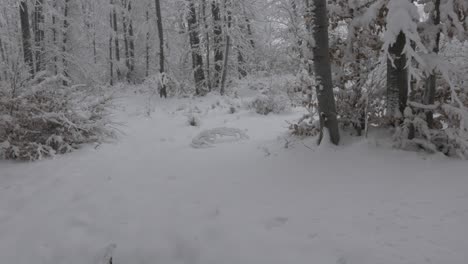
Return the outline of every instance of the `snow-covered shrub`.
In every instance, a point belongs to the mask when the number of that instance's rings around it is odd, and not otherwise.
[[[195,114],[191,114],[187,116],[187,123],[189,126],[193,126],[196,127],[200,126],[201,122],[198,116],[194,115]]]
[[[63,78],[59,77],[38,76],[34,79],[24,82],[22,86],[10,89],[5,86],[0,87],[0,158],[23,160],[38,160],[58,154],[68,153],[86,143],[102,142],[106,137],[114,136],[114,130],[110,126],[111,122],[108,116],[108,108],[112,99],[103,95],[97,87],[79,86],[69,86],[63,85]]]
[[[311,136],[316,136],[320,134],[320,123],[318,119],[314,119],[313,115],[308,114],[304,115],[301,119],[294,123],[290,124],[289,129],[291,134],[298,136],[304,137]]]
[[[181,84],[174,78],[170,75],[166,73],[162,74],[159,74],[153,75],[149,77],[145,80],[144,84],[150,92],[157,92],[159,95],[163,86],[163,84],[166,89],[167,95],[169,97],[173,97],[183,93],[183,90]]]
[[[253,110],[257,113],[263,115],[268,115],[269,113],[273,113],[278,114],[284,112],[288,110],[290,106],[290,101],[288,97],[280,92],[271,89],[267,89],[262,91],[260,95],[257,96],[252,100],[248,103],[248,108]]]

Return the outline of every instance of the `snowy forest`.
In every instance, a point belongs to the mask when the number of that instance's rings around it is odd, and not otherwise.
[[[189,264],[229,263],[320,263],[343,264],[466,263],[468,205],[468,0],[0,0],[0,263],[80,263],[101,264],[146,263]]]

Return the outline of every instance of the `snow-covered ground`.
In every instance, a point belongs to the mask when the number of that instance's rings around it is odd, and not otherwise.
[[[148,117],[149,99],[143,96],[134,95],[123,99],[116,115],[127,124],[121,128],[125,133],[118,142],[85,148],[72,154],[36,163],[0,162],[0,264],[99,264],[108,249],[115,244],[114,264],[293,264],[464,264],[468,263],[468,164],[463,161],[394,150],[381,146],[372,139],[349,142],[339,147],[316,147],[313,140],[299,141],[287,137],[287,121],[301,116],[300,109],[287,114],[262,116],[243,110],[230,114],[226,101],[213,96],[195,100],[183,99],[155,100],[153,112]],[[206,148],[192,148],[192,139],[205,130],[220,127],[237,128],[245,132],[249,138],[230,139]],[[195,112],[201,122],[199,127],[187,126],[188,112]]]

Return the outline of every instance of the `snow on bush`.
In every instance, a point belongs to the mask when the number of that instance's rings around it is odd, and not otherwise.
[[[57,76],[53,77],[39,76],[34,79],[25,82],[22,86],[11,89],[5,86],[0,87],[0,158],[22,160],[38,160],[56,155],[70,152],[77,148],[81,145],[87,143],[101,142],[106,138],[114,135],[115,130],[110,127],[111,122],[108,117],[108,109],[111,98],[99,94],[98,88],[78,85],[69,87],[62,84],[63,79]]]
[[[203,131],[195,137],[192,141],[191,146],[194,148],[204,148],[211,147],[218,143],[227,142],[234,142],[249,139],[248,135],[243,131],[239,129],[235,128],[219,127],[221,128],[216,128],[208,130]]]
[[[274,92],[270,90],[265,92],[264,92],[256,97],[249,103],[248,107],[253,110],[257,113],[263,115],[268,115],[269,113],[273,113],[278,114],[286,111],[289,107],[289,99],[285,96]]]

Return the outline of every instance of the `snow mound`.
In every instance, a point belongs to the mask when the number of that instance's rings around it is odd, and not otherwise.
[[[241,140],[245,140],[249,138],[247,134],[243,131],[239,129],[235,128],[219,127],[221,128],[216,128],[208,130],[205,130],[198,134],[192,141],[191,146],[194,148],[206,148],[214,146],[216,144],[226,142],[236,142]]]

